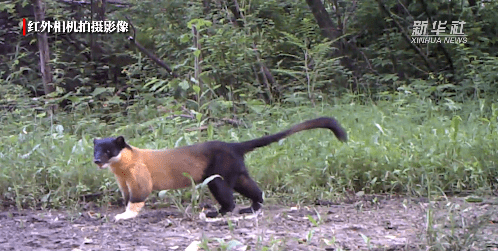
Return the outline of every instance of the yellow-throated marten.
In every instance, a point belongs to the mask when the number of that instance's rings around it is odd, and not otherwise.
[[[140,149],[127,144],[123,136],[112,138],[94,139],[94,162],[101,168],[109,167],[115,175],[126,205],[126,212],[116,215],[115,220],[128,219],[137,216],[149,194],[154,190],[160,190],[184,188],[192,184],[190,179],[182,174],[187,173],[197,182],[201,182],[208,177],[217,174],[224,178],[214,178],[208,185],[209,189],[221,206],[219,210],[206,213],[206,217],[215,217],[219,214],[223,215],[227,212],[231,212],[235,206],[233,198],[233,190],[252,200],[251,207],[241,209],[238,213],[250,213],[259,210],[263,202],[262,193],[254,180],[250,178],[244,163],[244,154],[256,148],[266,146],[283,138],[300,131],[318,128],[326,128],[331,130],[339,140],[345,142],[347,138],[347,133],[334,118],[323,117],[305,121],[277,134],[265,136],[257,139],[238,143],[231,143],[216,141],[206,142],[178,148],[157,150]]]

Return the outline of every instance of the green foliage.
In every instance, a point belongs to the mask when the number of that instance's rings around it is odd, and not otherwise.
[[[92,162],[93,138],[124,135],[130,144],[143,148],[172,148],[209,140],[242,141],[277,132],[303,120],[323,116],[335,116],[348,131],[349,143],[339,143],[330,131],[318,130],[299,133],[269,146],[247,154],[246,163],[250,173],[264,191],[267,203],[276,200],[297,202],[335,199],[345,194],[386,193],[434,197],[471,190],[475,193],[466,202],[480,202],[482,195],[498,189],[498,114],[497,97],[498,1],[413,1],[409,0],[323,1],[334,30],[340,31],[342,38],[326,38],[316,19],[305,1],[237,1],[242,17],[237,23],[228,1],[127,1],[130,5],[106,4],[105,19],[118,21],[129,17],[137,31],[135,40],[171,67],[176,78],[127,41],[128,34],[48,34],[51,69],[56,91],[46,95],[41,78],[36,34],[32,33],[22,36],[21,19],[33,17],[33,6],[27,0],[15,0],[0,4],[0,98],[0,207],[12,205],[18,208],[77,207],[93,195],[101,206],[121,197],[114,176],[107,170],[100,170]],[[466,44],[411,44],[406,41],[416,20],[449,21],[465,21]],[[464,236],[454,235],[453,215],[459,211],[450,209],[445,226],[451,226],[451,236],[437,228],[436,209],[429,203],[425,225],[427,245],[434,248],[460,250],[474,242],[473,236],[484,223],[484,218],[466,230]],[[97,19],[100,15],[88,5],[72,5],[67,2],[45,0],[47,20]],[[202,184],[186,189],[158,193],[160,199],[169,199],[184,212],[196,213],[198,203],[204,197],[207,180]],[[204,249],[215,241],[222,250],[240,249],[241,242],[203,239]],[[238,127],[211,123],[214,118],[244,118]],[[264,236],[260,236],[257,245],[269,250],[281,248],[286,240],[274,239],[270,247],[262,246]],[[318,214],[318,220],[308,215],[310,223],[316,227],[323,222]],[[316,238],[312,229],[305,238],[308,242]],[[365,243],[371,247],[371,237],[361,234]],[[268,76],[276,80],[267,85],[265,80]],[[58,106],[53,116],[50,108]],[[204,131],[191,130],[204,126]],[[335,244],[333,238],[325,244]]]
[[[344,191],[391,192],[424,195],[473,189],[485,192],[496,188],[497,107],[494,103],[497,97],[497,3],[491,0],[471,7],[466,0],[457,5],[455,1],[363,1],[361,5],[348,1],[325,1],[325,7],[332,21],[343,34],[343,47],[323,36],[316,20],[305,1],[238,1],[242,14],[241,25],[235,25],[232,12],[225,2],[212,2],[207,10],[201,1],[131,1],[128,7],[108,8],[105,17],[110,20],[123,20],[128,16],[137,30],[135,40],[170,65],[177,77],[173,77],[127,41],[128,34],[71,35],[49,34],[51,67],[56,91],[45,96],[40,75],[36,34],[21,35],[20,19],[33,14],[28,1],[19,0],[0,6],[0,12],[8,17],[0,34],[0,75],[0,160],[0,198],[19,207],[72,206],[83,199],[85,194],[100,193],[108,200],[110,196],[119,197],[114,179],[108,171],[98,171],[91,162],[93,137],[124,135],[131,144],[145,148],[175,147],[207,140],[241,141],[276,132],[299,121],[324,115],[337,117],[349,131],[350,143],[341,144],[327,131],[305,132],[249,154],[246,159],[251,173],[271,197],[286,194],[289,199],[299,201],[314,198],[333,198]],[[420,52],[406,41],[403,33],[410,34],[414,20],[463,20],[468,44],[417,45]],[[71,8],[58,1],[47,1],[46,19],[61,20],[97,17],[87,5]],[[241,127],[213,127],[210,118],[243,117]],[[263,64],[276,81],[268,86],[264,80]],[[188,131],[184,129],[208,125],[207,131]],[[197,31],[199,48],[194,47],[193,25]],[[391,17],[379,9],[379,2],[385,6]],[[198,200],[199,195],[192,191],[190,201]],[[53,116],[47,109],[59,104]],[[194,64],[196,58],[200,60],[198,70]],[[193,119],[182,117],[187,111]]]
[[[494,144],[487,140],[492,138],[490,129],[496,126],[496,122],[482,123],[483,119],[491,114],[480,116],[474,113],[465,114],[465,123],[459,123],[460,117],[449,114],[437,106],[425,105],[433,111],[428,112],[421,109],[419,105],[406,105],[394,108],[389,102],[382,105],[371,108],[355,106],[341,106],[337,115],[342,123],[349,127],[350,141],[347,145],[338,145],[333,141],[321,141],[327,132],[317,132],[315,137],[313,133],[294,136],[281,146],[269,146],[268,150],[255,152],[248,157],[248,162],[256,161],[254,166],[263,168],[254,170],[257,180],[266,185],[266,190],[295,194],[307,198],[318,196],[329,197],[346,189],[358,191],[363,189],[369,192],[408,192],[412,194],[427,195],[427,179],[442,190],[454,192],[466,189],[487,189],[496,184],[495,158],[492,150]],[[286,127],[288,122],[283,122],[275,128]],[[302,112],[294,111],[301,120]],[[342,118],[339,114],[352,114]],[[418,111],[419,116],[413,116]]]
[[[106,8],[106,20],[123,20],[128,16],[137,30],[136,40],[172,67],[178,77],[174,78],[128,42],[123,34],[103,34],[92,36],[74,34],[70,36],[49,34],[52,70],[55,84],[62,88],[58,98],[70,92],[88,96],[98,88],[108,88],[108,95],[93,95],[115,104],[108,109],[113,113],[118,106],[127,106],[136,93],[150,92],[156,97],[172,97],[199,112],[215,112],[221,102],[232,102],[232,106],[243,106],[250,96],[265,102],[276,101],[299,103],[316,100],[329,96],[338,97],[348,90],[366,101],[385,98],[384,92],[397,92],[399,87],[416,89],[427,98],[439,101],[448,98],[459,102],[469,98],[492,98],[496,93],[496,30],[498,19],[495,14],[498,4],[492,1],[479,3],[470,7],[468,2],[428,1],[364,1],[361,5],[348,1],[333,1],[324,3],[332,22],[343,32],[342,41],[348,43],[343,49],[324,37],[307,3],[302,1],[239,1],[243,26],[234,25],[232,12],[225,2],[211,2],[208,9],[199,1],[133,1],[124,8]],[[33,13],[28,1],[15,0],[0,9],[12,20],[0,34],[4,45],[0,59],[8,63],[0,65],[0,72],[8,88],[21,87],[31,96],[43,96],[43,85],[40,80],[35,34],[11,36],[22,32],[18,20]],[[403,32],[410,35],[414,20],[429,20],[437,21],[465,21],[464,31],[468,38],[468,44],[436,44],[416,45],[421,52],[416,51],[404,38]],[[85,5],[72,8],[58,1],[46,1],[46,18],[54,20],[97,18],[99,13]],[[261,64],[267,66],[275,80],[269,87],[265,83]],[[193,47],[192,24],[198,29],[200,50]],[[194,79],[194,59],[200,58],[200,79]],[[379,9],[379,3],[386,7],[393,18],[386,18],[387,14]],[[433,69],[428,69],[420,53],[426,55]],[[340,62],[337,52],[349,59]],[[74,101],[63,98],[64,105]],[[199,101],[198,88],[204,95]],[[93,42],[98,49],[88,46]]]
[[[2,113],[0,157],[3,163],[0,175],[0,192],[3,201],[15,203],[18,207],[73,206],[83,199],[82,195],[100,192],[105,196],[119,197],[118,189],[112,174],[106,170],[99,170],[92,162],[92,139],[96,137],[124,135],[132,145],[144,148],[176,147],[207,140],[242,141],[259,137],[267,133],[275,133],[300,121],[320,116],[335,116],[349,132],[349,143],[339,143],[330,131],[320,130],[299,133],[262,149],[249,153],[246,157],[248,169],[264,190],[268,199],[285,193],[288,199],[298,201],[316,198],[332,199],[347,190],[371,192],[406,193],[416,195],[427,195],[430,191],[436,193],[446,192],[455,193],[465,190],[479,190],[484,192],[496,189],[498,173],[495,168],[498,158],[496,152],[498,107],[486,100],[478,102],[468,102],[456,108],[450,104],[436,105],[428,100],[419,99],[413,94],[400,94],[387,101],[378,102],[377,105],[338,104],[333,107],[323,101],[312,108],[308,106],[274,106],[246,114],[244,119],[248,127],[233,128],[229,126],[219,127],[202,133],[185,131],[186,128],[195,127],[206,122],[169,116],[158,112],[157,105],[169,103],[166,99],[135,102],[126,109],[127,117],[113,119],[113,124],[106,124],[98,119],[98,114],[76,107],[73,113],[50,116],[18,109],[14,113]],[[197,200],[200,195],[194,191],[192,199]]]

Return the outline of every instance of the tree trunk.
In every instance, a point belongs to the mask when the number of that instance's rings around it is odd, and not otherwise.
[[[317,22],[321,30],[323,35],[331,40],[335,40],[343,34],[339,31],[332,21],[321,0],[306,0],[307,3]]]
[[[100,43],[99,42],[101,39],[102,35],[101,35],[97,33],[91,33],[89,34],[90,38],[90,49],[91,59],[92,61],[96,61],[100,60],[101,57],[104,52]],[[91,3],[91,20],[94,21],[94,20],[99,21],[105,21],[106,5],[106,0],[92,0]]]
[[[237,0],[232,0],[227,2],[227,6],[230,10],[234,16],[233,21],[235,25],[241,28],[244,27],[244,21],[241,13],[239,7]]]
[[[210,0],[204,0],[202,1],[203,3],[203,12],[205,15],[209,14],[210,10]]]
[[[40,53],[40,66],[42,77],[45,94],[46,95],[50,93],[54,92],[55,88],[52,77],[51,67],[49,66],[50,54],[48,43],[48,38],[46,33],[37,33],[39,53]],[[34,3],[35,21],[40,22],[44,21],[45,15],[45,6],[42,0],[35,0]]]
[[[347,45],[342,39],[336,40],[343,35],[342,30],[335,25],[330,17],[323,4],[321,0],[306,0],[307,3],[316,20],[318,25],[321,29],[322,35],[330,39],[331,41],[337,40],[333,45],[338,49],[334,54],[334,56],[345,56],[341,58],[341,64],[350,70],[355,72],[354,66],[352,60],[347,55],[356,54],[356,48]]]
[[[477,5],[477,1],[475,0],[468,0],[469,7],[471,7],[471,9],[474,15],[477,15],[478,8]]]
[[[198,30],[197,30],[195,25],[192,25],[193,44],[194,48],[196,48],[199,53],[197,56],[197,54],[195,55],[194,66],[194,79],[196,80],[199,87],[199,93],[197,93],[198,109],[199,112],[200,110],[202,105],[201,104],[201,98],[203,90],[203,86],[200,77],[200,75],[202,71],[200,64],[201,60],[201,53],[200,55],[201,50],[201,46],[199,40],[200,40],[200,36]]]

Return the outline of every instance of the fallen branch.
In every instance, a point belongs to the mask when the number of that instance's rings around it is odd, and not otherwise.
[[[242,124],[242,122],[238,120],[234,119],[226,118],[221,118],[223,119],[219,119],[222,121],[233,126],[237,127]]]
[[[175,73],[173,71],[168,65],[157,56],[143,47],[142,45],[138,43],[135,38],[136,34],[136,30],[131,21],[128,17],[126,17],[133,31],[133,35],[128,37],[128,40],[138,48],[141,52],[145,54],[153,61],[158,65],[165,69],[171,75],[176,78],[179,76]]]
[[[88,5],[92,4],[92,1],[90,0],[82,0],[78,1],[74,0],[58,0],[58,2],[59,2],[70,5]],[[124,1],[118,0],[107,0],[106,3],[107,4],[111,4],[115,6],[116,7],[124,8],[125,7],[129,7],[133,5]]]
[[[200,131],[207,130],[209,127],[209,125],[205,125],[203,126],[191,128],[187,128],[184,130],[188,132],[193,131]],[[218,127],[225,124],[226,123],[221,122],[217,122],[212,124],[210,124],[214,127]]]
[[[376,75],[379,76],[379,73],[375,70],[373,68],[369,61],[369,60],[363,51],[360,51],[360,52],[363,56],[367,65],[371,72],[372,72]]]
[[[167,117],[166,118],[170,119],[178,117],[186,118],[194,120],[195,118],[196,120],[195,116],[191,115],[183,114],[179,114],[181,115],[171,115]]]
[[[118,90],[115,94],[115,96],[119,96],[122,92],[126,90],[128,88],[133,86],[131,85],[126,85],[122,87],[118,89]]]
[[[102,192],[98,192],[96,193],[86,194],[80,195],[80,198],[85,201],[101,197],[104,193]]]
[[[237,127],[241,124],[242,124],[241,122],[235,119],[225,118],[221,118],[223,119],[219,119],[218,121],[211,124],[214,127],[218,127],[227,124]],[[190,128],[185,129],[185,131],[198,131],[207,130],[209,126],[210,125],[204,125],[202,126]],[[210,118],[211,120],[215,120],[214,118]]]

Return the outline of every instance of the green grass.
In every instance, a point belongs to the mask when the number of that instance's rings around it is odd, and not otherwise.
[[[321,116],[335,116],[349,133],[349,143],[340,143],[329,130],[315,130],[298,133],[282,141],[249,153],[246,157],[246,163],[251,174],[265,192],[266,198],[300,201],[311,201],[315,199],[333,199],[347,191],[364,191],[368,193],[396,193],[427,196],[428,191],[437,194],[470,190],[480,193],[487,193],[497,186],[498,170],[496,166],[498,159],[497,107],[471,102],[454,107],[450,104],[434,105],[426,100],[397,100],[365,105],[350,103],[333,105],[322,103],[315,106],[254,106],[251,112],[242,116],[247,126],[238,127],[226,126],[214,128],[213,133],[186,132],[186,128],[198,126],[197,122],[182,118],[167,118],[170,114],[158,111],[156,105],[145,102],[137,103],[126,110],[127,116],[115,115],[114,123],[106,124],[95,111],[85,107],[76,109],[70,113],[60,113],[52,118],[26,110],[2,114],[0,118],[0,199],[6,202],[13,202],[19,207],[74,207],[84,194],[101,193],[105,196],[119,196],[114,178],[108,170],[99,170],[92,162],[94,137],[124,135],[130,144],[143,148],[169,148],[208,140],[241,141],[262,136],[266,133],[275,133],[301,121]],[[168,100],[157,100],[159,104]]]

